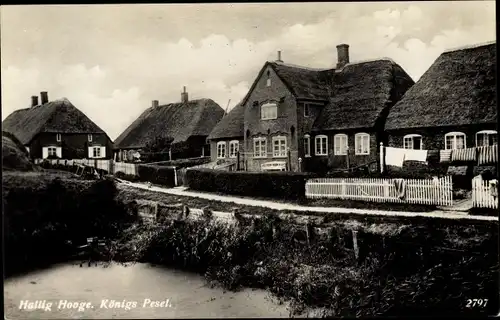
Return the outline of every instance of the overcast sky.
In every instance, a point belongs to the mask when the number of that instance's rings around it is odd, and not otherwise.
[[[156,99],[162,103],[179,102],[182,86],[186,85],[190,98],[211,98],[225,109],[230,98],[232,108],[246,93],[266,60],[275,60],[277,50],[281,50],[284,62],[319,68],[333,67],[337,61],[336,44],[349,43],[351,61],[389,57],[401,65],[416,82],[442,51],[450,48],[496,40],[495,31],[495,1],[443,2],[327,3],[250,4],[192,4],[31,6],[1,6],[1,48],[2,120],[15,109],[30,107],[30,96],[48,90],[49,99],[67,98],[109,134],[113,140],[141,113]]]

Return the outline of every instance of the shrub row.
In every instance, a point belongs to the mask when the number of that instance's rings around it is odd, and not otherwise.
[[[305,184],[308,179],[315,176],[309,173],[285,172],[262,172],[224,171],[208,169],[188,169],[186,172],[186,179],[188,187],[194,190],[218,192],[228,194],[251,196],[266,197],[278,199],[302,199],[305,195]]]
[[[164,166],[173,166],[179,168],[177,169],[191,167],[208,163],[211,161],[211,157],[201,157],[199,158],[183,159],[168,161],[157,163],[155,163],[155,165]]]
[[[170,167],[154,165],[140,164],[138,167],[138,177],[139,181],[149,182],[160,185],[168,187],[175,187],[175,167]]]

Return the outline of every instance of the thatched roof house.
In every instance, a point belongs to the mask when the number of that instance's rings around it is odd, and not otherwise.
[[[385,129],[389,137],[389,146],[417,149],[438,150],[446,149],[450,150],[493,145],[497,143],[497,126],[496,45],[495,41],[446,51],[440,55],[419,80],[390,111],[385,125]]]
[[[227,115],[225,115],[213,129],[208,137],[209,140],[227,139],[236,138],[243,138],[244,132],[244,106],[239,102]]]
[[[191,150],[188,155],[178,155],[176,158],[187,156],[200,156],[207,137],[215,126],[223,116],[224,111],[217,103],[210,99],[205,99],[187,100],[187,92],[182,92],[182,102],[171,103],[163,105],[159,105],[157,100],[153,101],[153,106],[147,109],[115,140],[115,149],[123,150],[132,149],[142,149],[157,138],[173,139],[172,146],[187,145],[187,148]]]
[[[341,70],[331,72],[331,98],[314,123],[312,131],[338,130],[371,128],[375,126],[377,121],[384,120],[382,112],[392,105],[401,95],[397,92],[403,92],[413,85],[413,81],[401,67],[390,59],[384,58],[376,60],[346,64]]]
[[[496,76],[496,43],[490,43],[446,52],[442,53],[420,79],[390,111],[385,127],[386,130],[394,130],[410,128],[417,128],[479,124],[489,124],[497,122]]]
[[[40,133],[80,134],[106,134],[101,128],[86,116],[83,112],[78,109],[66,98],[52,101],[46,103],[15,111],[6,118],[2,123],[2,130],[13,134],[25,145],[29,145],[32,140]]]
[[[31,158],[46,158],[50,156],[67,159],[94,158],[107,158],[111,155],[112,142],[104,131],[66,98],[49,101],[47,92],[42,92],[40,105],[37,96],[32,96],[32,107],[15,111],[2,122],[3,130],[16,136],[19,140],[28,150]]]

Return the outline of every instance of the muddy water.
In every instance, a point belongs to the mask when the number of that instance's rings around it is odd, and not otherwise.
[[[6,319],[93,318],[191,318],[208,317],[212,318],[241,317],[288,317],[289,313],[286,305],[280,305],[272,301],[266,291],[248,289],[240,292],[226,292],[218,288],[210,288],[202,277],[184,272],[152,266],[147,264],[135,264],[127,266],[113,264],[105,268],[104,266],[81,267],[77,264],[65,264],[4,281],[4,303]],[[39,309],[52,303],[51,310],[34,310],[20,309],[21,303],[28,307],[37,301]],[[81,310],[69,308],[70,303],[85,304]]]

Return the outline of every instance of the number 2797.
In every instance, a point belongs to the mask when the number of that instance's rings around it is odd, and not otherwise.
[[[482,307],[486,307],[487,303],[488,303],[488,299],[467,299],[467,303],[466,306],[467,308]]]

